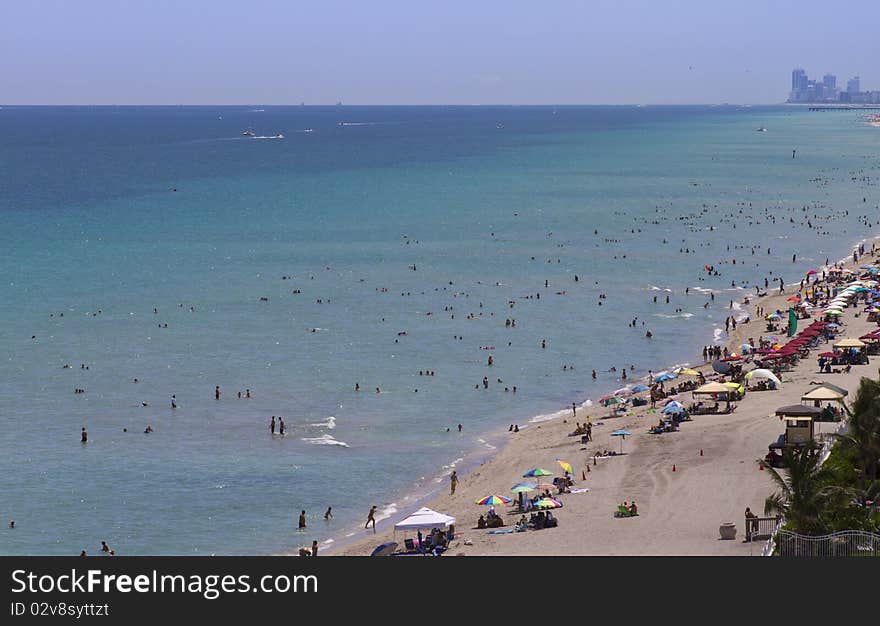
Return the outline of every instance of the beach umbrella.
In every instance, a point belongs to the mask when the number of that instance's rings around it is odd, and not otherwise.
[[[621,388],[614,391],[614,395],[616,396],[625,395],[632,393],[631,389],[628,387],[623,387],[625,388]]]
[[[825,327],[830,328],[839,328],[840,326],[839,324],[835,323],[830,323]]]
[[[622,404],[626,401],[617,396],[612,396],[608,397],[602,401],[603,406],[607,406],[606,407],[618,404]]]
[[[781,315],[777,313],[774,312],[765,316],[765,319],[771,320],[772,319],[781,319]]]
[[[556,459],[557,462],[564,471],[568,473],[573,475],[573,470],[571,464],[566,461],[558,459]]]
[[[655,379],[655,382],[665,382],[671,380],[673,380],[678,377],[675,374],[667,373],[660,376]]]
[[[808,276],[814,275],[818,273],[815,269],[812,269],[806,272],[807,277]]]
[[[693,369],[689,368],[684,368],[677,373],[680,375],[699,376],[699,372]]]
[[[495,495],[491,495],[477,500],[475,504],[482,505],[490,505],[492,506],[511,503],[511,499],[503,496]]]
[[[792,296],[787,299],[788,302],[800,302],[800,300],[801,300],[799,296]]]
[[[636,393],[646,391],[650,388],[648,386],[643,384],[638,384],[640,385],[637,385],[632,388],[632,392]]]
[[[560,501],[552,498],[541,498],[535,505],[536,508],[545,509],[560,508],[564,505]]]
[[[394,553],[398,546],[398,543],[393,541],[381,544],[374,549],[370,556],[390,556]]]
[[[518,483],[511,488],[511,492],[516,493],[526,493],[537,489],[537,485],[532,483]]]
[[[729,364],[723,361],[715,361],[711,364],[714,371],[720,374],[727,374],[731,368]]]
[[[622,455],[622,447],[623,441],[627,435],[631,435],[630,432],[623,429],[619,429],[612,432],[610,436],[619,436],[621,439],[620,450]]]
[[[546,469],[540,468],[533,468],[525,473],[522,477],[532,477],[547,476],[551,476],[554,474]]]
[[[676,401],[672,401],[667,404],[661,412],[665,414],[676,414],[680,413],[684,411],[684,406],[680,402]]]

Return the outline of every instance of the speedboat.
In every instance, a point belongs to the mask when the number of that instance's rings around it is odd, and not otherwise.
[[[279,133],[275,135],[274,138],[279,139],[283,139],[284,137],[285,136],[281,133]]]
[[[242,132],[242,135],[245,136],[254,137],[255,133],[252,127],[248,127],[245,131]]]
[[[757,132],[767,132],[767,129],[763,127],[757,129]]]

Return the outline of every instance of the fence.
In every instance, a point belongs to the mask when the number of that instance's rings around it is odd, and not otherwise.
[[[757,539],[767,539],[772,536],[780,520],[780,517],[752,517],[754,518],[745,517],[745,541],[753,541]]]
[[[880,556],[880,535],[872,533],[859,531],[843,531],[829,535],[817,536],[808,536],[781,530],[776,535],[776,545],[775,554],[784,557],[826,557],[841,556],[845,557],[860,556]]]

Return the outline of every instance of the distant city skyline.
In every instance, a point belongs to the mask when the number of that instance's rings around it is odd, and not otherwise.
[[[880,103],[880,90],[875,91],[869,90],[862,91],[860,76],[856,75],[846,81],[846,89],[840,89],[837,85],[837,76],[827,72],[820,80],[810,80],[806,70],[800,67],[792,70],[791,77],[791,89],[788,101],[794,103],[836,103],[875,104]]]
[[[837,71],[834,89],[845,90],[845,81],[859,75],[862,86],[880,87],[876,57],[880,2],[851,0],[844,11],[827,3],[743,0],[732,10],[728,5],[682,0],[673,4],[639,0],[564,0],[540,5],[522,0],[430,3],[382,0],[366,3],[337,0],[252,0],[246,3],[229,0],[81,0],[5,0],[6,29],[0,41],[0,104],[329,104],[623,104],[782,103],[791,96],[787,78],[794,67]]]

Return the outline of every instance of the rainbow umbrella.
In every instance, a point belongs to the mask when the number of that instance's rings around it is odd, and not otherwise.
[[[511,503],[512,500],[503,496],[495,495],[490,495],[476,501],[476,504],[481,505],[490,505],[492,506]]]
[[[558,459],[556,459],[557,463],[561,466],[564,471],[570,474],[573,474],[573,470],[571,464],[565,461]]]
[[[551,476],[554,474],[546,469],[540,468],[533,468],[524,474],[523,477]]]
[[[556,508],[560,508],[564,505],[559,501],[552,498],[541,498],[535,505],[536,508],[547,509]]]

